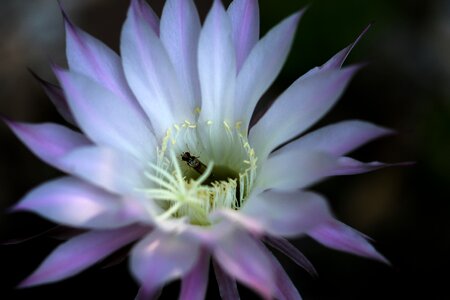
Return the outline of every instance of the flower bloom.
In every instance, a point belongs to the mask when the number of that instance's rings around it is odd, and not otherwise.
[[[353,44],[342,50],[320,67],[314,68],[298,79],[281,95],[253,127],[249,124],[257,102],[275,79],[287,57],[302,11],[287,17],[259,40],[259,14],[257,0],[235,0],[226,11],[221,2],[215,1],[202,26],[192,0],[167,0],[160,20],[144,1],[132,0],[121,36],[120,57],[101,42],[75,26],[65,17],[68,69],[53,67],[62,88],[40,81],[64,118],[80,129],[81,133],[57,124],[30,124],[6,121],[17,136],[41,159],[69,175],[46,183],[31,191],[13,208],[18,211],[31,211],[59,224],[87,230],[58,246],[32,275],[22,282],[22,288],[57,281],[75,275],[128,244],[135,243],[130,254],[130,270],[141,286],[138,299],[149,299],[171,280],[182,279],[180,299],[204,299],[211,261],[223,300],[238,298],[236,280],[249,287],[266,299],[300,299],[299,293],[267,245],[275,248],[311,273],[316,272],[307,259],[285,239],[307,235],[325,246],[385,262],[385,258],[375,250],[362,234],[335,219],[323,197],[305,189],[325,177],[366,172],[385,166],[379,162],[363,163],[344,155],[367,142],[392,131],[358,120],[344,121],[301,135],[333,106],[359,66],[341,67]]]

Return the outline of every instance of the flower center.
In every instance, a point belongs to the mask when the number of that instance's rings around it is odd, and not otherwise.
[[[217,209],[224,208],[238,210],[245,202],[251,190],[256,175],[257,159],[254,151],[248,143],[247,137],[240,129],[240,122],[230,126],[227,122],[217,123],[210,121],[200,124],[194,124],[186,121],[182,124],[174,124],[167,132],[159,148],[156,163],[150,165],[152,170],[146,174],[152,183],[152,187],[144,190],[147,196],[155,200],[164,212],[157,217],[161,219],[186,217],[191,224],[206,226],[211,224],[210,213]]]

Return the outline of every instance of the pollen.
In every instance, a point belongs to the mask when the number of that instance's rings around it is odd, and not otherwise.
[[[146,196],[156,201],[160,207],[162,212],[157,218],[160,220],[176,218],[187,218],[191,224],[202,226],[211,225],[210,214],[218,209],[227,209],[238,210],[243,206],[251,191],[256,174],[257,160],[254,150],[250,147],[246,135],[240,131],[240,127],[238,123],[231,125],[224,121],[213,126],[223,126],[214,137],[214,144],[210,139],[210,132],[208,128],[213,125],[212,121],[207,122],[202,126],[186,121],[181,124],[172,125],[175,130],[169,129],[157,150],[157,161],[149,164],[149,168],[145,174],[150,187],[142,190]],[[211,145],[218,146],[215,150]],[[222,151],[213,151],[218,149]]]

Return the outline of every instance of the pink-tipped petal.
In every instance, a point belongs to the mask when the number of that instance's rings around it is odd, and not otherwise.
[[[243,214],[258,221],[269,235],[291,237],[299,236],[305,233],[332,217],[326,201],[316,193],[306,192],[296,190],[290,192],[270,191],[264,192],[249,199],[241,210]]]
[[[316,74],[305,78],[301,77],[290,86],[275,102],[265,114],[251,130],[249,136],[249,140],[259,157],[264,158],[276,147],[294,137],[300,134],[308,128],[324,115],[331,108],[341,95],[352,77],[359,68],[357,65],[339,70],[332,70]],[[272,133],[267,136],[267,132]]]
[[[135,278],[142,284],[142,288],[148,293],[152,293],[156,291],[166,283],[172,280],[182,277],[191,271],[198,259],[200,252],[199,245],[192,240],[184,239],[180,236],[173,235],[173,233],[165,233],[155,230],[149,235],[135,246],[132,251],[130,265]]]
[[[78,148],[92,144],[89,140],[81,134],[71,130],[61,125],[49,123],[39,124],[32,124],[16,122],[5,120],[6,123],[14,133],[34,154],[45,162],[60,169],[61,169],[58,163],[58,159]]]
[[[349,120],[333,124],[323,127],[305,135],[283,147],[276,152],[290,151],[296,149],[300,151],[311,150],[326,152],[337,156],[344,155],[353,150],[370,141],[386,135],[393,134],[392,130],[375,125],[367,122],[356,120]]]
[[[232,35],[236,53],[237,70],[239,71],[250,52],[259,39],[259,6],[257,0],[234,0],[230,5],[227,11],[231,21],[232,31]]]
[[[219,289],[219,292],[222,300],[235,300],[240,299],[236,280],[226,273],[220,265],[220,264],[213,260],[213,265],[215,274]]]
[[[300,189],[311,185],[329,175],[331,171],[336,169],[337,161],[336,157],[323,152],[307,151],[284,151],[270,156],[261,166],[260,174],[255,183],[255,188],[263,190],[271,188],[282,190]]]
[[[143,188],[146,182],[144,173],[145,165],[131,156],[105,147],[90,146],[80,148],[63,157],[58,161],[59,165],[64,171],[81,178],[89,182],[94,185],[101,187],[113,193],[125,195],[135,195],[138,188]]]
[[[278,291],[278,295],[277,299],[282,300],[301,300],[302,298],[299,293],[295,286],[282,266],[278,260],[264,245],[265,244],[260,243],[260,248],[267,253],[272,265],[275,274],[275,278]]]
[[[32,75],[39,83],[53,104],[56,108],[59,114],[69,123],[76,126],[76,122],[70,110],[69,106],[62,90],[60,87],[50,83],[38,76],[35,72],[30,69],[30,72]]]
[[[71,109],[78,123],[85,133],[94,141],[98,144],[108,146],[132,154],[137,157],[148,159],[149,153],[155,146],[155,139],[153,135],[148,121],[140,114],[110,90],[81,74],[55,69],[56,73],[65,91]]]
[[[348,175],[352,175],[365,173],[388,167],[405,166],[409,166],[415,164],[412,162],[405,162],[388,164],[388,163],[377,162],[377,161],[365,163],[366,162],[361,162],[349,157],[340,157],[335,168],[331,170],[329,176]]]
[[[102,42],[80,29],[71,22],[64,11],[62,11],[64,17],[66,33],[66,51],[69,68],[73,72],[82,74],[102,85],[118,96],[131,102],[136,105],[128,86],[124,75],[119,56]]]
[[[193,121],[194,107],[190,107],[189,103],[184,99],[176,73],[169,56],[161,41],[153,29],[145,19],[145,11],[143,11],[141,0],[133,0],[130,6],[125,23],[122,30],[121,39],[121,52],[124,71],[129,84],[138,101],[152,122],[153,127],[158,138],[162,138],[166,133],[167,129],[174,124],[188,120]]]
[[[132,226],[115,230],[101,231],[92,231],[78,236],[68,241],[56,248],[38,268],[35,272],[21,283],[19,287],[29,287],[58,281],[75,275],[82,271],[129,243],[137,239],[150,229],[136,226]]]
[[[198,258],[198,260],[192,270],[182,279],[182,283],[180,295],[179,300],[201,300],[205,299],[208,282],[209,265],[210,259],[209,255],[206,249],[203,249]]]
[[[231,121],[233,110],[233,100],[235,91],[236,71],[235,51],[231,35],[231,26],[229,18],[220,0],[215,0],[213,6],[208,14],[200,34],[198,54],[198,66],[202,99],[202,104],[200,116],[200,122],[206,122],[210,120]],[[223,127],[219,127],[223,132]]]
[[[287,18],[267,33],[253,48],[243,65],[238,75],[236,83],[235,112],[235,119],[243,122],[243,128],[248,128],[249,123],[256,105],[263,94],[270,86],[278,75],[287,58],[288,54],[293,42],[297,25],[303,13],[303,10]]]
[[[257,292],[265,299],[270,299],[276,296],[276,286],[274,280],[275,279],[270,260],[265,252],[261,250],[256,240],[244,231],[236,230],[223,240],[219,241],[214,251],[214,256],[215,260],[220,266],[224,270],[232,277],[237,279]]]
[[[313,68],[303,75],[304,77],[313,75],[324,71],[341,68],[343,64],[347,58],[350,53],[356,45],[367,32],[371,26],[371,24],[369,24],[362,32],[353,43],[348,46],[340,51],[331,58],[324,64],[321,66]]]
[[[201,98],[200,91],[199,78],[197,66],[197,58],[198,42],[201,26],[199,16],[195,6],[192,0],[167,0],[162,14],[161,25],[161,40],[164,45],[174,67],[178,77],[184,98],[189,103],[191,108],[199,107]]]
[[[376,260],[384,263],[389,264],[389,261],[376,250],[367,240],[365,236],[352,228],[336,220],[331,220],[311,230],[308,234],[310,236],[318,242],[330,248]]]
[[[282,253],[287,256],[299,266],[305,270],[313,277],[318,277],[318,273],[313,265],[304,254],[288,241],[284,238],[271,236],[267,236],[264,240],[265,243],[281,252]]]
[[[13,211],[31,211],[59,224],[75,227],[91,229],[110,229],[125,226],[138,221],[142,219],[145,212],[133,199],[119,197],[92,186],[80,180],[70,177],[66,177],[48,182],[36,188],[26,195],[13,209]]]

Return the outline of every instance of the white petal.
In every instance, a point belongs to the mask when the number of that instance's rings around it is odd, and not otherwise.
[[[257,0],[234,0],[230,5],[227,11],[231,21],[234,45],[236,52],[237,70],[239,71],[245,60],[252,49],[259,39],[259,6]]]
[[[129,84],[137,99],[149,117],[158,138],[163,137],[169,127],[175,123],[179,123],[185,120],[193,120],[193,111],[184,98],[181,92],[180,86],[174,68],[166,51],[160,40],[150,25],[145,19],[145,15],[138,0],[133,0],[129,9],[126,21],[122,29],[121,42],[121,48],[122,60],[125,74]]]
[[[298,191],[288,192],[268,191],[251,197],[245,204],[241,212],[246,216],[261,224],[261,225],[268,234],[276,236],[294,237],[304,234],[315,227],[331,218],[331,213],[326,201],[321,196],[314,193]]]
[[[200,122],[214,121],[222,124],[222,121],[230,122],[233,114],[233,99],[235,91],[236,69],[235,52],[232,40],[231,24],[228,16],[225,11],[221,2],[216,0],[204,23],[200,36],[198,54],[198,66],[200,81],[202,100],[202,104],[200,116]]]
[[[192,110],[200,106],[200,89],[197,65],[197,56],[198,42],[201,25],[197,10],[192,0],[167,0],[162,14],[160,38],[165,47],[177,74],[185,101],[187,101]]]
[[[200,252],[199,246],[194,242],[172,234],[166,234],[155,230],[149,235],[135,246],[132,251],[130,264],[133,274],[142,285],[147,294],[154,294],[151,292],[158,289],[166,283],[170,281],[183,276],[189,272],[194,266],[199,256]]]
[[[138,189],[144,187],[146,182],[144,173],[146,165],[138,161],[132,157],[109,148],[92,146],[80,148],[61,158],[58,162],[59,166],[65,171],[81,178],[95,185],[103,188],[111,192],[123,195],[132,195],[136,194]]]
[[[251,130],[249,136],[250,143],[258,154],[262,159],[276,147],[294,137],[300,134],[324,115],[334,104],[343,92],[350,80],[352,76],[358,68],[354,66],[345,68],[340,70],[332,70],[316,74],[305,78],[301,77],[290,86],[275,102],[266,113]]]
[[[238,75],[236,84],[235,111],[235,119],[243,122],[244,129],[247,129],[254,110],[257,103],[263,94],[271,85],[280,71],[286,60],[294,38],[297,25],[303,12],[299,12],[287,18],[267,33],[256,45],[250,53]]]
[[[57,69],[57,75],[63,87],[71,109],[78,123],[85,133],[94,141],[98,144],[108,146],[134,155],[147,160],[155,147],[155,139],[147,121],[139,113],[108,89],[96,83],[84,75]]]
[[[299,189],[310,185],[322,179],[330,174],[337,166],[337,158],[327,153],[312,151],[285,151],[270,156],[268,160],[262,163],[260,172],[254,187],[260,190],[272,188],[284,190]]]
[[[101,229],[107,229],[120,227],[128,225],[138,221],[144,216],[144,212],[136,201],[130,198],[122,198],[106,192],[77,179],[70,177],[63,178],[51,181],[40,186],[28,193],[14,208],[15,211],[31,211],[57,223],[75,227]]]
[[[347,121],[344,121],[323,127],[310,133],[305,135],[283,147],[275,153],[297,149],[298,151],[315,150],[325,152],[335,155],[344,155],[351,151],[372,140],[392,133],[393,131],[367,122],[356,120],[351,120]]]
[[[271,262],[266,253],[262,251],[257,242],[249,235],[243,231],[236,230],[224,239],[218,242],[214,251],[214,256],[215,260],[230,276],[235,278],[244,284],[252,288],[265,298],[269,299],[273,297],[277,290],[275,283]]]

